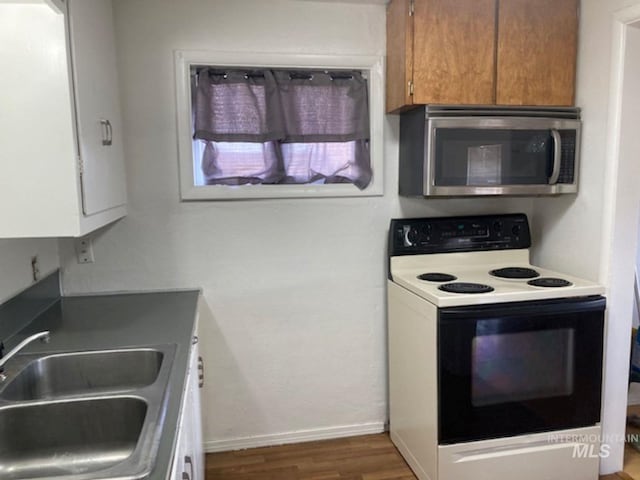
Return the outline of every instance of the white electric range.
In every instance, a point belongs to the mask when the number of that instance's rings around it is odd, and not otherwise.
[[[420,480],[501,479],[598,479],[603,334],[605,302],[602,285],[529,264],[530,232],[525,214],[468,217],[398,219],[391,222],[389,241],[389,277],[388,288],[390,420],[390,436]]]

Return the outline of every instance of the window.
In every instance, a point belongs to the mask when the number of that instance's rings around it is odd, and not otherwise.
[[[183,200],[382,195],[382,60],[377,57],[328,57],[288,55],[257,55],[182,51],[176,53],[178,128],[180,155],[181,195]]]

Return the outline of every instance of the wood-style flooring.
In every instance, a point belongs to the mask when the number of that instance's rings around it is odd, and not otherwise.
[[[340,439],[218,453],[207,454],[206,463],[206,480],[417,480],[390,440],[388,434],[378,434]],[[599,480],[635,480],[622,472],[618,474],[604,476]]]
[[[633,478],[624,472],[619,472],[616,474],[606,475],[600,477],[600,480],[634,480]]]
[[[206,480],[335,480],[416,480],[414,475],[395,448],[386,434],[378,434],[280,446],[259,448],[229,452],[207,454],[206,471]]]

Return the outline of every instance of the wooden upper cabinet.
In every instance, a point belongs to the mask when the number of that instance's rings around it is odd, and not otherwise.
[[[414,7],[414,56],[413,60],[414,104],[489,104],[494,103],[495,89],[494,83],[495,65],[495,52],[494,45],[496,14],[496,0],[416,0]]]
[[[411,0],[394,0],[389,4],[387,14],[387,48],[386,71],[386,100],[387,112],[398,110],[413,103],[409,90],[409,83],[412,79],[413,71],[413,19],[410,15]]]
[[[496,0],[391,0],[387,12],[387,85],[386,104],[388,112],[399,112],[415,104],[444,104],[448,103],[491,104],[495,99],[495,46]]]
[[[577,47],[578,11],[578,0],[500,0],[497,49],[497,103],[507,105],[548,105],[571,106],[574,102],[574,93]]]
[[[549,105],[566,106],[573,105],[578,21],[578,0],[391,0],[387,12],[387,112],[398,112],[419,104],[502,105]]]

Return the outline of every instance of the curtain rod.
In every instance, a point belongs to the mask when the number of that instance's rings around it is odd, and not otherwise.
[[[333,80],[353,80],[353,74],[344,73],[326,70],[321,71],[317,70],[311,71],[309,73],[298,70],[290,70],[289,77],[292,80],[313,80],[313,72],[320,72],[328,75]],[[201,69],[209,69],[209,75],[218,75],[227,78],[227,70],[217,70],[211,67],[197,67],[192,69],[191,75],[196,77]],[[244,74],[244,78],[264,78],[264,73],[254,72],[249,72]],[[289,71],[287,70],[278,70],[281,71]],[[237,69],[241,71],[242,69]]]

